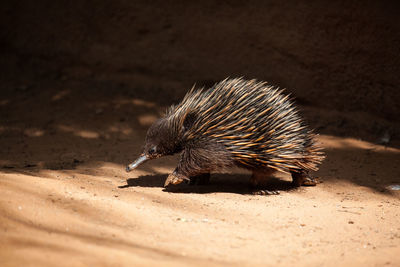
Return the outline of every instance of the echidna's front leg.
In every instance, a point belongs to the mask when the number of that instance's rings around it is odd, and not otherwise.
[[[177,184],[186,180],[194,184],[203,184],[208,183],[210,176],[210,172],[223,170],[234,165],[232,159],[231,153],[221,144],[207,140],[206,142],[193,144],[189,147],[185,148],[181,155],[180,161],[175,171],[166,179],[165,186],[172,184]]]
[[[167,178],[165,182],[164,187],[166,187],[171,184],[175,185],[186,181],[192,184],[200,184],[209,180],[210,175],[208,171],[201,166],[201,162],[198,158],[198,154],[196,150],[186,150],[182,152],[181,157],[179,163],[174,172],[170,174]]]
[[[164,187],[166,187],[171,184],[176,185],[181,183],[186,180],[186,181],[190,182],[190,181],[189,177],[183,174],[179,171],[178,166],[167,178],[164,184]]]

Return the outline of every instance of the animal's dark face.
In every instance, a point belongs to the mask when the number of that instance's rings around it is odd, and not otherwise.
[[[143,153],[147,155],[149,159],[156,158],[167,155],[171,155],[175,153],[179,152],[178,141],[178,135],[171,126],[167,123],[164,118],[155,122],[149,129],[146,136],[145,142],[144,149]]]
[[[138,159],[127,167],[126,170],[129,171],[135,168],[142,163],[148,160],[158,158],[167,155],[171,155],[178,152],[182,150],[180,145],[179,138],[179,133],[167,122],[165,118],[163,118],[156,121],[149,129],[146,136],[144,148],[142,153]]]

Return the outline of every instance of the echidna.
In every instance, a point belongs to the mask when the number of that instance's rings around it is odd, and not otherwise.
[[[238,166],[252,171],[251,184],[256,187],[274,171],[281,171],[292,175],[294,185],[315,185],[315,181],[307,175],[310,170],[316,171],[324,158],[324,154],[315,140],[315,135],[302,120],[295,107],[292,100],[280,90],[271,86],[264,82],[237,78],[223,80],[207,90],[202,89],[197,90],[193,87],[180,104],[170,107],[163,118],[156,121],[148,130],[145,142],[144,151],[136,161],[127,166],[126,170],[130,171],[147,160],[181,152],[181,157],[178,165],[165,181],[165,186],[181,183],[183,181],[196,182],[204,182],[208,180],[211,172],[226,172],[234,166]]]

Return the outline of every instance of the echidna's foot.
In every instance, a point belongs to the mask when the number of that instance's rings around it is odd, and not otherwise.
[[[256,195],[277,195],[281,193],[279,191],[271,190],[256,190],[251,192],[253,193],[251,194]]]
[[[209,184],[210,180],[210,173],[206,173],[199,175],[190,177],[189,185],[204,185]]]
[[[307,172],[292,172],[292,177],[293,181],[292,184],[297,187],[302,186],[315,186],[319,183],[323,183],[322,182],[319,178],[313,178],[309,176]]]
[[[272,190],[260,189],[260,187],[263,187],[267,185],[271,175],[274,171],[271,169],[254,169],[252,175],[250,179],[250,191],[251,191],[253,195],[277,195],[281,193],[278,191]]]
[[[166,187],[170,185],[171,184],[176,185],[182,183],[184,181],[190,181],[189,178],[183,175],[179,174],[175,171],[169,175],[166,180],[164,184],[164,187]]]
[[[318,178],[316,178],[306,177],[303,182],[302,185],[303,186],[315,186],[320,183],[322,183],[322,181]]]

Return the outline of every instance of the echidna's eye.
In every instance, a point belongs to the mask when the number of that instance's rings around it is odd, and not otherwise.
[[[156,146],[155,146],[151,148],[150,148],[148,152],[150,154],[154,154],[156,151]]]

